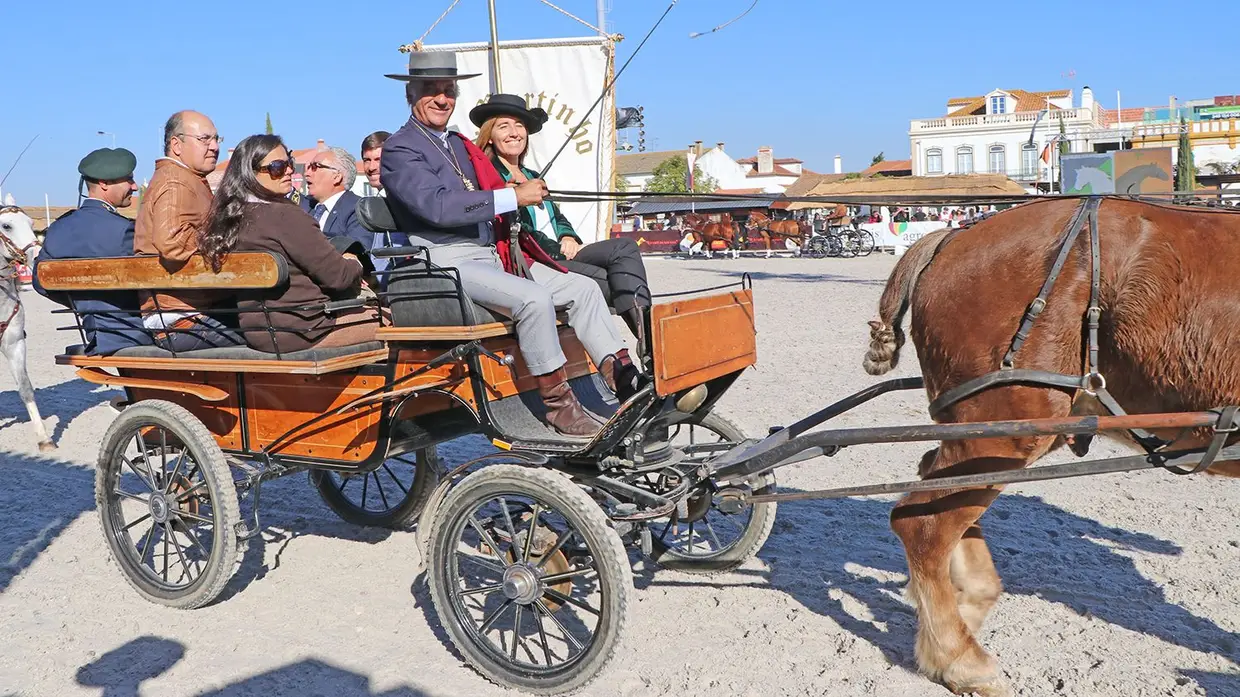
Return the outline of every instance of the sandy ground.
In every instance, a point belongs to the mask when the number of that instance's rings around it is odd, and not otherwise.
[[[297,695],[400,697],[509,694],[480,678],[446,647],[417,574],[420,562],[412,534],[358,528],[337,520],[300,475],[264,488],[264,541],[253,546],[224,600],[195,612],[169,610],[141,601],[108,563],[93,504],[93,462],[112,413],[105,401],[115,393],[87,385],[51,359],[71,339],[55,332],[48,301],[29,292],[31,369],[39,404],[61,449],[51,457],[39,456],[6,372],[0,406],[0,695],[76,696]],[[1240,590],[1236,582],[1240,548],[1240,489],[1225,481],[1149,472],[1020,486],[1002,497],[983,520],[1007,591],[980,634],[1023,696],[1240,695]],[[891,500],[852,499],[781,505],[774,533],[758,557],[736,572],[712,579],[638,568],[626,635],[613,662],[587,695],[947,695],[913,672],[913,612],[900,593],[906,580],[903,552],[887,525]],[[748,271],[756,284],[760,363],[727,394],[720,407],[753,434],[790,421],[873,381],[859,367],[870,318],[894,258],[879,254],[860,260],[650,260],[649,267],[657,291],[721,284]],[[922,446],[870,446],[784,470],[779,484],[793,490],[910,478]],[[843,426],[909,423],[926,420],[923,394],[889,397],[838,419]],[[475,441],[445,451],[456,462],[479,447]],[[907,360],[896,375],[914,375],[915,361]]]

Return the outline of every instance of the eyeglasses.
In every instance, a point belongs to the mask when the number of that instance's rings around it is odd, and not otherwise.
[[[183,138],[191,138],[197,140],[206,147],[213,141],[217,144],[222,143],[223,139],[220,135],[216,134],[206,135],[190,135],[182,133],[179,133],[175,136]]]
[[[295,168],[295,162],[291,159],[284,159],[274,160],[265,164],[261,164],[255,168],[255,172],[265,172],[274,179],[282,178],[288,171]]]
[[[329,165],[321,163],[316,161],[317,162],[312,162],[307,165],[307,169],[311,171],[315,171],[321,169],[326,169],[334,171],[339,171],[338,168],[333,167]]]

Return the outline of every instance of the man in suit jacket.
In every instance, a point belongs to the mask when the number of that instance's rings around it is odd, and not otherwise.
[[[521,249],[512,249],[506,229],[498,238],[491,226],[496,215],[515,212],[519,206],[540,204],[547,194],[545,183],[535,178],[508,188],[485,155],[459,133],[448,133],[447,126],[456,104],[457,80],[477,76],[458,74],[453,52],[411,52],[408,73],[386,76],[406,82],[406,95],[412,117],[384,143],[379,175],[397,227],[410,235],[411,244],[428,247],[431,263],[458,269],[463,288],[473,300],[516,320],[519,349],[536,381],[545,406],[547,422],[560,433],[573,436],[593,436],[600,426],[581,406],[568,385],[556,325],[555,306],[568,306],[569,322],[588,353],[612,385],[616,377],[634,369],[598,285],[589,278],[567,272],[531,242],[530,256],[543,263],[527,263]],[[631,395],[620,389],[618,395],[622,401]]]
[[[356,215],[356,207],[360,197],[350,191],[357,177],[356,163],[353,157],[343,148],[333,147],[316,153],[306,167],[306,177],[309,193],[317,202],[311,210],[312,215],[326,236],[345,236],[358,240],[368,252],[373,246],[374,234],[364,228]]]
[[[116,209],[130,206],[132,194],[138,190],[133,177],[136,158],[130,150],[103,148],[90,153],[80,162],[79,172],[87,187],[87,197],[77,209],[61,217],[48,228],[42,248],[35,261],[34,288],[40,293],[69,306],[68,299],[44,290],[38,281],[38,265],[50,259],[91,258],[129,256],[133,254],[135,222],[119,214]],[[77,310],[87,342],[86,351],[92,355],[108,355],[124,347],[151,344],[153,339],[144,329],[137,310],[139,301],[136,292],[112,291],[95,293],[73,293],[73,307]]]

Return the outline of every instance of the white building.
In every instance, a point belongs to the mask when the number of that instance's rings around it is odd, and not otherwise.
[[[760,147],[756,156],[736,160],[726,153],[723,142],[718,142],[714,148],[703,149],[702,141],[698,141],[684,150],[617,154],[616,170],[624,179],[630,191],[643,190],[652,177],[654,169],[667,160],[674,157],[683,157],[691,148],[696,154],[695,166],[704,174],[714,179],[718,188],[728,190],[760,190],[765,193],[782,193],[801,176],[804,170],[802,161],[795,158],[775,158],[770,147]]]
[[[1121,149],[1177,146],[1183,118],[1187,123],[1196,166],[1240,162],[1240,107],[1235,106],[1240,99],[1231,96],[1177,103],[1173,96],[1168,106],[1109,109],[1100,106],[1089,87],[1083,87],[1078,104],[1071,90],[1040,92],[998,89],[980,96],[948,100],[946,115],[936,118],[911,120],[909,133],[913,175],[922,176],[974,173],[1002,173],[1023,185],[1028,192],[1047,191],[1058,172],[1060,122],[1072,153],[1104,152]]]

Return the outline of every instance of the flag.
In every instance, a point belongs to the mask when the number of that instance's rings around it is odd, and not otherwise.
[[[696,156],[694,150],[689,150],[686,155],[687,169],[686,181],[687,191],[692,192],[694,189],[694,172]]]
[[[1044,162],[1049,164],[1050,160],[1050,144],[1048,143],[1044,148],[1040,155],[1040,159]]]

